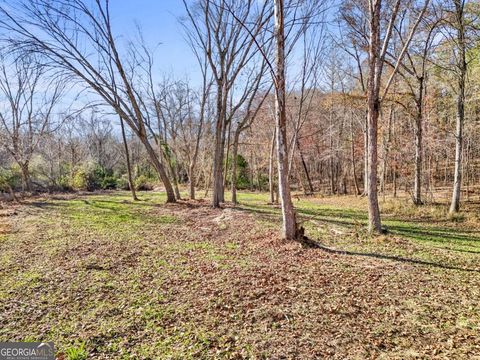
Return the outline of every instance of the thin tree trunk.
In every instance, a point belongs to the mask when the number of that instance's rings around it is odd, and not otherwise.
[[[232,153],[232,163],[231,184],[231,189],[232,203],[236,205],[237,203],[237,158],[240,132],[238,128],[235,132]]]
[[[415,169],[414,190],[414,194],[413,201],[415,205],[421,205],[422,203],[421,193],[422,183],[423,150],[423,84],[423,80],[420,80],[419,85],[419,90],[418,99],[416,99],[416,104],[417,110],[415,122]]]
[[[369,224],[369,229],[371,232],[382,233],[381,225],[380,212],[378,201],[377,184],[377,142],[378,110],[380,104],[376,101],[370,101],[369,106],[369,149],[368,156],[369,160],[368,194]]]
[[[301,188],[304,194],[307,194],[306,188],[304,184],[303,179],[298,168],[297,160],[296,162],[294,158],[293,160],[293,166],[297,180],[298,184],[298,188]]]
[[[354,182],[356,196],[361,194],[359,187],[356,170],[355,148],[354,139],[353,120],[353,116],[350,117],[350,118],[351,146],[351,154],[352,170],[352,174]]]
[[[271,204],[275,203],[275,189],[274,168],[274,160],[275,144],[276,132],[276,128],[274,128],[273,134],[272,136],[270,148],[269,165],[269,182],[270,202]]]
[[[367,110],[365,114],[364,135],[364,188],[363,195],[366,196],[368,195],[368,177],[369,171],[368,150],[369,146],[368,144],[369,140],[368,131],[368,112]]]
[[[283,222],[282,236],[286,239],[292,240],[298,238],[297,229],[296,216],[291,197],[289,180],[288,175],[288,155],[286,131],[286,107],[285,62],[285,47],[284,24],[284,0],[274,0],[275,35],[276,41],[276,59],[275,88],[275,109],[277,152],[279,191],[281,202]]]
[[[445,155],[444,170],[444,177],[443,186],[447,186],[448,178],[448,167],[449,163],[448,158],[448,152],[447,150]]]
[[[382,163],[381,186],[380,186],[382,194],[385,196],[385,190],[387,178],[388,170],[388,161],[389,157],[390,147],[392,136],[392,126],[394,114],[393,106],[390,107],[388,122],[387,133],[384,139],[384,155]]]
[[[454,0],[456,11],[458,29],[457,30],[457,39],[459,48],[458,77],[457,112],[456,120],[455,147],[455,163],[454,180],[451,204],[450,209],[450,213],[455,213],[459,211],[460,207],[462,172],[462,161],[463,139],[464,108],[465,94],[465,80],[467,67],[466,62],[466,49],[465,42],[464,19],[463,11],[464,9],[464,2],[461,0]]]
[[[393,197],[396,198],[397,196],[397,165],[395,164],[393,171]]]
[[[7,190],[8,190],[12,198],[12,201],[16,202],[14,203],[19,203],[19,201],[15,194],[15,193],[12,187],[7,183],[6,186],[7,186]]]
[[[303,155],[298,138],[296,140],[296,144],[299,154],[302,165],[307,181],[310,193],[311,194],[315,193],[314,192],[313,184],[312,183],[308,169]]]
[[[224,177],[223,182],[224,180],[224,188],[227,186],[228,182],[228,169],[230,164],[229,163],[229,158],[231,135],[231,122],[229,122],[227,134],[226,154],[225,158]]]
[[[209,166],[207,172],[207,176],[205,180],[205,191],[204,198],[206,198],[207,197],[211,186],[212,178],[212,167]]]
[[[193,158],[189,165],[189,196],[191,200],[195,200],[195,185],[196,179],[195,174],[196,162],[196,158],[194,161]]]
[[[470,166],[470,154],[471,148],[470,139],[467,140],[466,151],[465,171],[466,175],[465,179],[466,189],[466,196],[468,202],[470,199],[470,174],[469,170]]]
[[[215,144],[213,168],[213,191],[212,206],[216,208],[220,207],[220,203],[223,202],[224,179],[223,178],[223,167],[224,153],[225,113],[223,105],[223,91],[224,85],[221,80],[217,82],[217,118],[215,132]]]
[[[329,164],[330,184],[330,188],[331,194],[335,194],[336,191],[335,186],[334,162],[334,154],[333,131],[333,97],[330,102],[329,125],[329,143],[330,151]],[[331,94],[332,96],[333,94],[333,79],[332,77]]]
[[[136,194],[135,188],[132,175],[130,157],[127,140],[125,130],[123,119],[120,117],[121,130],[126,160],[127,169],[128,181],[130,190],[132,194],[132,197],[134,201],[138,201],[139,200]]]

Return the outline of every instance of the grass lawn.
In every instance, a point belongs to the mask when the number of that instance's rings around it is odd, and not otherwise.
[[[54,341],[60,358],[69,359],[364,359],[374,358],[393,359],[480,359],[480,205],[469,203],[464,214],[448,219],[444,205],[426,206],[417,209],[403,200],[388,199],[381,204],[388,235],[372,237],[365,232],[366,200],[357,196],[294,199],[306,236],[318,242],[320,248],[302,248],[299,244],[281,242],[278,237],[280,208],[267,204],[267,194],[240,193],[238,208],[212,209],[207,201],[187,201],[165,205],[164,193],[140,193],[141,202],[132,202],[126,191],[78,196],[71,195],[30,199],[0,220],[0,341]]]

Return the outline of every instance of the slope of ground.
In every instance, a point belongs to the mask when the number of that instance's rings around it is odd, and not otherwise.
[[[354,198],[302,199],[295,202],[308,235],[322,245],[324,249],[308,249],[278,240],[279,209],[266,204],[266,195],[241,194],[239,208],[213,209],[202,201],[163,205],[164,194],[141,194],[142,201],[133,203],[125,193],[35,199],[19,206],[13,216],[0,217],[0,341],[53,340],[64,359],[203,359],[218,358],[233,359],[398,358],[473,359],[480,354],[480,239],[475,222],[442,220],[435,209],[413,218],[408,212],[388,216],[391,204],[385,203],[389,236],[370,238],[362,228],[366,217],[362,201]]]

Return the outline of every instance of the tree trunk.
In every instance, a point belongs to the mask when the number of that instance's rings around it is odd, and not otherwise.
[[[195,200],[195,180],[196,182],[195,173],[196,161],[194,161],[192,160],[189,166],[189,196],[191,200]]]
[[[15,193],[12,187],[7,183],[6,185],[7,189],[10,194],[12,198],[12,201],[16,203],[19,203],[19,201],[15,194]]]
[[[301,188],[303,193],[306,194],[307,194],[306,188],[304,184],[303,179],[299,170],[298,167],[297,161],[294,160],[296,159],[292,159],[293,163],[293,166],[297,180],[298,185],[297,188],[299,189]]]
[[[368,112],[367,110],[365,115],[364,134],[364,187],[363,196],[366,196],[368,193],[368,176],[369,172],[368,167],[369,162],[368,159],[368,150],[369,146],[368,144],[369,140],[368,131]]]
[[[172,157],[174,158],[176,163],[176,158],[175,154],[173,154],[171,149],[168,144],[164,143],[166,148],[163,148],[163,154],[168,166],[168,170],[170,174],[172,181],[176,199],[181,199],[181,196],[179,190],[178,183],[178,179],[176,170],[176,166]]]
[[[397,168],[396,163],[393,170],[393,197],[396,198],[397,196]]]
[[[206,179],[205,180],[205,191],[204,198],[206,198],[207,197],[211,186],[212,178],[212,167],[210,166],[208,166]]]
[[[377,187],[377,166],[378,156],[377,152],[378,148],[377,140],[378,126],[378,122],[380,107],[379,91],[380,83],[381,71],[379,55],[380,49],[380,21],[379,16],[382,3],[378,0],[375,4],[370,22],[369,61],[369,73],[367,87],[368,132],[368,199],[369,221],[369,232],[382,233]]]
[[[22,162],[24,163],[19,164],[20,166],[22,178],[22,188],[23,192],[27,191],[30,192],[32,191],[30,178],[29,165],[29,161]]]
[[[419,78],[419,90],[418,97],[416,100],[416,104],[417,112],[416,110],[415,129],[415,168],[414,191],[414,196],[413,201],[415,205],[421,205],[422,203],[421,193],[422,183],[423,150],[423,102],[424,82],[423,78]]]
[[[311,194],[315,193],[314,192],[313,184],[312,183],[304,157],[302,151],[300,147],[300,143],[297,137],[296,142],[296,144],[299,154],[302,165],[307,181],[310,193]]]
[[[368,181],[368,197],[369,219],[369,231],[378,233],[382,232],[379,206],[378,202],[377,183],[377,134],[378,118],[379,114],[378,109],[380,105],[378,100],[369,101],[369,127],[368,168],[369,172]]]
[[[223,164],[224,156],[225,128],[225,114],[223,104],[223,90],[224,85],[221,79],[217,83],[217,118],[215,132],[215,146],[213,168],[213,191],[212,206],[216,208],[220,207],[220,203],[224,201]]]
[[[388,168],[388,162],[389,154],[391,139],[391,132],[394,113],[393,106],[391,106],[389,112],[387,131],[387,134],[383,138],[383,155],[382,166],[380,192],[385,196],[385,190],[387,178]]]
[[[167,203],[175,203],[176,201],[175,194],[173,188],[165,170],[158,157],[151,145],[147,139],[142,136],[140,139],[144,145],[147,152],[151,161],[158,173],[160,178],[164,185],[167,196]]]
[[[225,159],[224,176],[224,180],[223,178],[224,184],[224,188],[227,187],[228,183],[228,169],[231,164],[229,164],[230,147],[231,137],[231,122],[229,122],[228,126],[228,130],[226,136],[227,140],[226,141],[226,154]]]
[[[273,204],[275,203],[275,198],[274,167],[274,160],[275,144],[276,132],[276,128],[274,128],[274,131],[272,136],[270,148],[269,165],[269,185],[270,199],[270,203]]]
[[[283,229],[282,234],[283,238],[291,240],[298,238],[297,229],[296,216],[291,197],[289,180],[288,175],[288,155],[286,131],[286,106],[285,102],[286,98],[285,71],[285,47],[284,24],[284,0],[274,0],[275,35],[276,43],[276,61],[275,84],[275,109],[277,152],[279,191],[281,202],[283,222]]]
[[[353,118],[353,116],[352,115],[350,118],[350,122],[351,142],[351,156],[352,170],[352,174],[354,182],[356,196],[361,194],[359,187],[356,170],[355,148],[354,139]]]
[[[466,195],[467,201],[470,201],[470,170],[469,172],[470,166],[470,155],[471,148],[470,139],[467,140],[466,150],[466,154],[465,167],[464,166],[466,177],[465,175]]]
[[[239,129],[237,129],[234,135],[234,139],[232,151],[232,158],[231,189],[232,203],[236,205],[237,203],[237,160],[238,148],[240,133]]]
[[[123,119],[120,117],[121,130],[126,160],[127,169],[128,181],[129,187],[131,191],[133,200],[138,201],[139,200],[136,194],[135,188],[132,175],[130,159],[130,155],[129,153],[127,140],[125,131]]]
[[[463,11],[464,9],[464,4],[462,0],[455,0],[456,13],[457,19],[457,39],[459,48],[458,77],[457,109],[456,124],[456,130],[455,139],[456,143],[455,150],[455,166],[453,190],[450,209],[450,213],[455,213],[459,211],[460,207],[462,172],[462,161],[463,139],[464,108],[465,94],[465,80],[467,67],[466,62],[466,47],[465,42],[464,19]]]

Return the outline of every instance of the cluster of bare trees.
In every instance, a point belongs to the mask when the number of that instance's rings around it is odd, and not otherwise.
[[[379,195],[391,191],[394,197],[402,186],[418,206],[441,185],[451,187],[451,212],[459,212],[462,183],[467,186],[467,197],[475,186],[479,155],[475,90],[478,82],[478,5],[461,0],[349,0],[328,4],[319,1],[269,0],[183,0],[184,16],[179,20],[201,75],[201,83],[194,85],[185,80],[159,76],[154,61],[158,54],[145,43],[140,30],[131,41],[120,42],[113,30],[109,0],[16,0],[0,6],[3,55],[0,82],[2,105],[0,129],[1,166],[14,161],[21,170],[23,190],[32,190],[29,166],[35,154],[39,154],[51,164],[51,176],[54,180],[54,163],[68,162],[75,167],[87,142],[89,154],[101,168],[113,168],[122,162],[134,200],[139,163],[153,169],[163,184],[169,203],[181,198],[181,184],[188,184],[189,198],[195,199],[197,189],[212,190],[212,205],[217,208],[226,200],[225,191],[230,186],[232,203],[236,204],[241,160],[247,164],[249,188],[270,191],[270,202],[281,202],[283,217],[283,236],[289,240],[301,238],[291,197],[292,188],[309,193],[320,191],[333,194],[351,193],[368,196],[369,227],[372,232],[382,232]],[[88,99],[88,110],[74,111],[71,105],[78,100],[66,95],[65,83]],[[54,156],[54,142],[63,156]],[[89,136],[76,136],[89,128]]]

